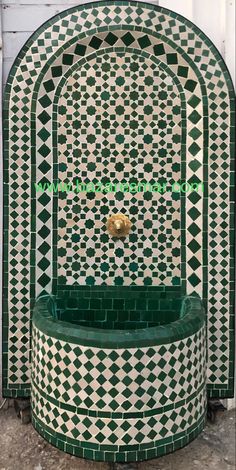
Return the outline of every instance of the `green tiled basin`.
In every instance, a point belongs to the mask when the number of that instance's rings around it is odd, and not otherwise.
[[[205,318],[201,300],[197,297],[185,297],[181,299],[165,296],[165,304],[160,293],[156,292],[156,302],[151,288],[146,290],[137,296],[137,290],[129,288],[129,294],[120,288],[120,298],[113,293],[112,309],[103,311],[105,300],[109,298],[109,288],[104,295],[98,295],[91,316],[81,299],[92,298],[90,292],[82,296],[82,288],[72,292],[65,300],[59,293],[56,297],[43,295],[37,299],[33,316],[32,363],[32,413],[34,426],[50,443],[69,453],[88,459],[117,462],[136,461],[154,458],[181,448],[197,436],[204,426],[206,407],[206,365]],[[137,309],[136,320],[132,314],[131,306]],[[113,321],[113,329],[108,328]]]

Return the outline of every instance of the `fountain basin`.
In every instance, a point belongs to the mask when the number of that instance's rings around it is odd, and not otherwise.
[[[120,462],[137,461],[153,458],[169,453],[184,446],[198,435],[204,427],[206,411],[206,369],[205,316],[201,300],[197,297],[172,298],[162,292],[155,292],[150,289],[130,287],[117,289],[115,297],[121,302],[115,302],[113,291],[113,309],[104,311],[102,306],[112,293],[98,295],[93,310],[84,310],[81,295],[72,290],[64,302],[62,296],[40,295],[36,302],[33,315],[32,348],[32,415],[33,425],[44,438],[57,447],[76,456],[94,460]],[[137,310],[137,316],[131,314],[132,310],[127,310],[128,300]],[[99,310],[100,305],[100,321],[95,319]]]

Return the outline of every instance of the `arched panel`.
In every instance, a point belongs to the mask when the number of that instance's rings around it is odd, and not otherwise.
[[[208,386],[211,396],[230,396],[233,392],[233,193],[233,112],[234,94],[231,80],[222,58],[207,37],[189,21],[166,9],[143,3],[111,1],[83,5],[61,13],[46,23],[33,35],[20,52],[9,75],[5,93],[4,199],[4,395],[29,395],[30,363],[30,315],[37,293],[54,292],[66,285],[129,285],[177,289],[186,294],[196,293],[203,298],[208,316]],[[203,183],[204,192],[135,194],[98,194],[87,196],[36,190],[35,184],[51,184],[65,178],[67,182],[77,175],[92,180],[107,179],[166,180],[171,184],[177,180]],[[129,239],[114,244],[105,233],[106,214],[110,212],[131,212],[134,230]]]

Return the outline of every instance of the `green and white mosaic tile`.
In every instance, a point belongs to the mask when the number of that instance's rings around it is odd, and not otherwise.
[[[139,341],[136,335],[136,345],[128,344],[135,341],[131,331],[126,331],[126,335],[109,331],[108,341],[102,330],[86,329],[82,330],[78,325],[71,329],[71,324],[53,320],[50,309],[55,309],[54,301],[44,296],[36,302],[33,320],[32,343],[32,401],[33,423],[37,430],[53,444],[75,455],[97,460],[123,461],[142,460],[172,451],[184,445],[201,431],[204,425],[206,409],[206,340],[205,315],[199,298],[184,298],[181,319],[171,326],[152,328],[140,330]]]
[[[107,181],[116,184],[131,181],[135,183],[148,181],[152,184],[161,179],[172,184],[180,179],[181,102],[178,96],[178,90],[164,71],[156,70],[156,65],[140,56],[115,52],[111,52],[88,62],[68,79],[58,102],[59,112],[58,146],[59,180],[66,181],[77,180],[96,184],[100,181],[105,185]],[[112,285],[118,283],[142,285],[147,279],[155,284],[179,285],[181,276],[180,267],[180,194],[173,199],[172,194],[148,193],[135,194],[119,192],[115,194],[102,192],[76,195],[72,193],[67,199],[59,195],[58,208],[58,277],[61,284],[88,283]],[[112,241],[106,231],[106,220],[110,213],[122,212],[128,214],[133,225],[132,235],[124,240]],[[161,139],[160,143],[155,142],[157,133]],[[171,105],[176,109],[173,116]],[[177,143],[172,146],[172,139]]]
[[[30,395],[30,366],[31,314],[36,295],[42,291],[56,292],[59,284],[86,284],[141,286],[145,283],[151,286],[178,286],[183,293],[197,293],[203,298],[208,316],[208,389],[212,396],[231,396],[233,392],[233,343],[234,267],[233,246],[234,242],[233,205],[233,128],[234,96],[232,84],[225,65],[215,48],[202,32],[184,18],[160,7],[132,2],[109,1],[76,7],[60,14],[43,25],[23,47],[10,73],[5,93],[4,202],[4,333],[3,358],[4,392],[6,396]],[[124,199],[109,195],[83,200],[82,196],[65,198],[35,192],[33,183],[47,180],[51,182],[63,177],[69,178],[78,172],[92,178],[124,178],[127,171],[130,178],[156,178],[155,174],[162,178],[205,182],[205,193],[188,193],[174,200],[170,194],[155,194],[150,200],[134,195],[125,195]],[[135,229],[126,243],[108,241],[104,228],[107,208],[111,212],[121,211],[131,216]]]
[[[189,337],[171,344],[148,348],[134,348],[114,350],[103,350],[99,348],[90,348],[67,343],[44,335],[37,331],[37,337],[33,339],[32,347],[33,351],[32,374],[32,379],[34,386],[47,394],[52,398],[61,402],[62,406],[67,404],[76,407],[86,407],[98,412],[103,411],[124,413],[129,412],[143,412],[148,411],[159,404],[164,407],[170,405],[178,399],[187,399],[190,393],[203,386],[205,379],[205,363],[203,359],[205,345],[203,331],[198,332],[194,337]]]

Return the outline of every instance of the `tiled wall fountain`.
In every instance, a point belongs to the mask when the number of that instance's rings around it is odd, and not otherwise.
[[[61,13],[41,26],[21,50],[10,73],[5,94],[4,205],[4,329],[3,350],[4,396],[31,397],[33,426],[52,444],[75,455],[95,460],[124,461],[149,459],[175,450],[190,442],[204,427],[207,397],[230,397],[233,393],[233,170],[233,87],[223,60],[209,39],[189,21],[173,12],[145,3],[110,1],[80,6]],[[203,189],[198,191],[172,191],[115,192],[37,191],[35,183],[75,182],[76,179],[88,183],[159,182],[162,188],[184,183],[199,183]]]

